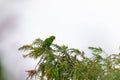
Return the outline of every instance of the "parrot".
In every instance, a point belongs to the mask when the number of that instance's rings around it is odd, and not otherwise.
[[[50,36],[50,37],[45,39],[43,43],[43,48],[50,48],[50,47],[52,43],[55,39],[55,36]]]

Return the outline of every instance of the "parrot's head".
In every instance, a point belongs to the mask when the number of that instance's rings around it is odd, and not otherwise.
[[[50,36],[50,39],[55,40],[55,36]]]

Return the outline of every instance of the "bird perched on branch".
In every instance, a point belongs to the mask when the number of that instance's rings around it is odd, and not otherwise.
[[[43,43],[43,48],[50,48],[50,47],[52,43],[55,39],[55,36],[50,36],[50,37],[45,39]]]

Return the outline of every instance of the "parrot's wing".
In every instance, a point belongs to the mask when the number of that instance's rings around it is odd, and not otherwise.
[[[44,46],[50,47],[50,45],[51,45],[55,38],[54,36],[50,36],[49,38],[46,38],[43,44],[44,44]]]

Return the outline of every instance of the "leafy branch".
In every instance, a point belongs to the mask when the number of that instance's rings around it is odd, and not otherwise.
[[[55,36],[51,36],[43,40],[38,38],[34,40],[32,44],[26,45],[23,46],[18,49],[29,53],[26,54],[22,56],[24,57],[28,57],[36,59],[39,59],[38,63],[36,64],[35,69],[26,71],[27,73],[28,71],[28,76],[26,79],[26,80],[31,79],[35,77],[41,80],[78,80],[120,80],[120,54],[114,54],[104,57],[103,58],[102,54],[105,54],[101,47],[88,47],[92,52],[93,57],[88,57],[84,56],[87,54],[83,51],[78,50],[80,49],[70,48],[67,46],[63,45],[53,44],[54,39],[55,41]]]

